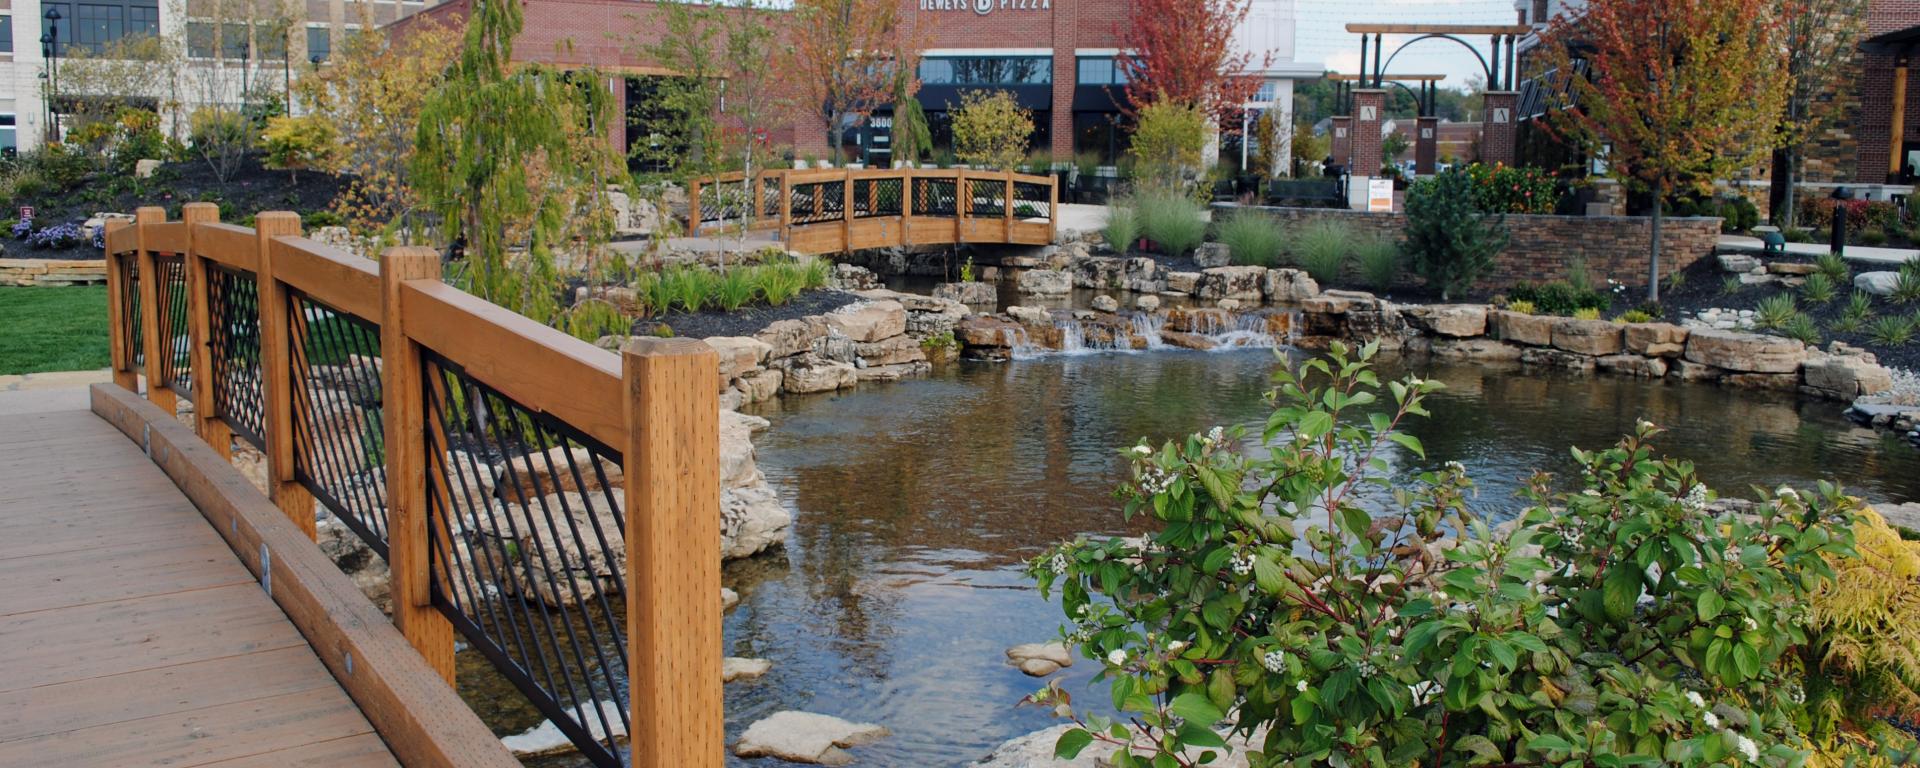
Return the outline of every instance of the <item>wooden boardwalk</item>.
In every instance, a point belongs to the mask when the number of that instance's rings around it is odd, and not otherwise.
[[[397,766],[384,742],[284,614],[197,510],[133,442],[77,401],[0,393],[0,619],[0,766]]]

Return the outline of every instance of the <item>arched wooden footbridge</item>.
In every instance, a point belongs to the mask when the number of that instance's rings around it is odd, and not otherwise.
[[[768,171],[755,174],[751,184],[740,172],[692,181],[689,194],[689,232],[696,235],[717,233],[731,227],[774,230],[790,250],[811,255],[888,247],[972,243],[1042,245],[1053,243],[1057,226],[1058,194],[1054,177],[1007,172],[960,169],[817,169]]]
[[[617,356],[440,283],[441,259],[430,249],[389,249],[378,263],[302,238],[296,214],[260,213],[255,228],[221,224],[213,204],[190,203],[178,222],[152,207],[106,233],[111,379],[59,409],[28,408],[11,392],[0,404],[0,624],[0,765],[337,765],[514,768],[519,764],[455,690],[456,636],[467,646],[460,674],[500,676],[599,767],[716,768],[723,764],[717,358],[695,340],[644,339]],[[358,540],[391,571],[391,621],[315,543],[321,531],[337,542]]]

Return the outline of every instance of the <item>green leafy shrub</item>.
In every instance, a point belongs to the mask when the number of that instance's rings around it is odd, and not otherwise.
[[[1244,210],[1222,218],[1215,226],[1215,236],[1218,242],[1228,246],[1233,264],[1269,267],[1274,265],[1284,245],[1284,234],[1278,221],[1272,216],[1252,210]]]
[[[1754,311],[1755,324],[1762,328],[1782,328],[1798,311],[1794,298],[1791,294],[1779,293],[1760,300]]]
[[[1443,301],[1462,294],[1491,269],[1496,255],[1507,247],[1509,236],[1501,216],[1478,209],[1474,202],[1477,190],[1475,178],[1465,171],[1451,169],[1415,183],[1407,191],[1405,239],[1402,248],[1408,258],[1411,271],[1441,291]]]
[[[1847,333],[1857,333],[1873,315],[1871,295],[1863,292],[1858,292],[1851,295],[1847,305],[1830,325],[1831,329],[1838,332]]]
[[[1723,279],[1721,286],[1721,294],[1732,294],[1737,293],[1743,289],[1746,285],[1736,276],[1729,276]]]
[[[1110,763],[1131,768],[1212,764],[1228,746],[1220,730],[1253,735],[1256,766],[1625,766],[1794,765],[1805,760],[1808,676],[1810,594],[1833,579],[1829,558],[1851,558],[1856,502],[1827,485],[1812,493],[1782,488],[1742,515],[1719,515],[1692,463],[1656,454],[1657,427],[1644,422],[1611,449],[1572,451],[1577,470],[1564,477],[1534,476],[1511,528],[1495,529],[1468,504],[1475,484],[1456,462],[1403,479],[1389,477],[1380,456],[1424,459],[1422,442],[1405,430],[1440,384],[1411,377],[1382,387],[1370,367],[1374,344],[1354,353],[1337,343],[1327,356],[1285,366],[1274,375],[1273,413],[1258,436],[1220,428],[1157,446],[1141,443],[1127,451],[1132,477],[1119,491],[1126,519],[1149,518],[1144,537],[1079,538],[1046,551],[1028,566],[1044,595],[1060,597],[1066,641],[1095,663],[1118,717],[1082,713],[1057,682],[1028,698],[1075,721],[1055,745],[1058,757],[1074,758],[1097,739],[1120,750]]]
[[[1781,334],[1785,336],[1802,342],[1810,346],[1816,346],[1821,343],[1822,337],[1817,324],[1811,317],[1804,313],[1796,312],[1780,326]]]
[[[1804,228],[1794,227],[1783,229],[1782,234],[1783,239],[1790,243],[1810,243],[1816,240],[1814,233]]]
[[[1474,163],[1458,170],[1469,180],[1471,193],[1469,200],[1477,210],[1488,213],[1551,214],[1558,203],[1557,182],[1549,172],[1538,168]]]
[[[1514,313],[1531,315],[1536,313],[1537,309],[1533,302],[1526,300],[1511,300],[1506,305],[1505,309]]]
[[[1162,190],[1142,193],[1136,201],[1142,231],[1145,237],[1156,245],[1162,253],[1171,256],[1183,255],[1204,241],[1207,225],[1203,217],[1204,211],[1200,205],[1184,195]]]
[[[1899,316],[1885,316],[1872,321],[1868,326],[1867,331],[1873,342],[1879,345],[1889,347],[1900,347],[1911,341],[1915,333],[1915,324],[1911,318]]]
[[[1626,323],[1647,323],[1652,322],[1656,319],[1655,316],[1643,310],[1635,309],[1624,313],[1617,319],[1621,322]]]
[[[714,287],[715,298],[718,306],[725,311],[734,311],[752,301],[760,291],[749,269],[736,267],[722,273]]]
[[[267,129],[261,136],[267,167],[296,172],[303,169],[326,170],[336,163],[341,151],[337,132],[331,123],[314,115],[299,117],[275,117],[270,119]]]
[[[1816,269],[1837,284],[1847,282],[1851,277],[1851,270],[1844,257],[1831,253],[1824,253],[1816,257],[1815,262]]]
[[[1132,200],[1116,201],[1108,207],[1108,217],[1104,227],[1103,234],[1110,248],[1117,253],[1125,254],[1131,251],[1140,234],[1140,225],[1137,209]]]
[[[1837,289],[1833,280],[1824,273],[1818,272],[1806,276],[1804,284],[1801,288],[1801,293],[1807,302],[1816,305],[1824,305],[1832,301],[1836,296]]]
[[[1857,242],[1862,245],[1870,247],[1875,247],[1884,245],[1888,240],[1888,236],[1885,230],[1877,228],[1870,228],[1860,232],[1857,236]]]
[[[1323,286],[1336,282],[1344,271],[1352,238],[1352,234],[1346,226],[1333,219],[1318,219],[1296,230],[1292,251],[1298,264]]]
[[[1600,318],[1600,310],[1596,308],[1581,308],[1575,310],[1571,315],[1574,319],[1587,320],[1596,320]]]
[[[1375,291],[1383,293],[1391,289],[1399,278],[1403,258],[1397,243],[1379,236],[1367,236],[1361,238],[1355,246],[1354,251],[1361,275],[1369,287]]]
[[[976,167],[1003,170],[1012,170],[1026,158],[1033,127],[1032,112],[1019,106],[1011,92],[1002,90],[985,91],[971,90],[962,92],[960,108],[952,112],[950,122],[954,151],[960,161]]]
[[[1581,289],[1565,281],[1552,281],[1538,285],[1517,284],[1508,291],[1511,298],[1528,301],[1537,306],[1541,314],[1569,316],[1582,309],[1603,310],[1611,306],[1611,298],[1604,293],[1590,289]]]
[[[1905,304],[1920,301],[1920,260],[1914,260],[1910,259],[1898,270],[1893,288],[1889,297],[1894,301]]]

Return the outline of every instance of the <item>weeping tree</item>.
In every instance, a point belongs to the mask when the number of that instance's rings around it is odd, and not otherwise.
[[[603,190],[624,168],[605,135],[616,111],[604,78],[588,70],[566,73],[536,64],[512,64],[512,42],[524,26],[520,4],[512,0],[475,0],[461,50],[421,107],[411,171],[424,208],[436,215],[442,236],[463,253],[452,279],[467,291],[545,323],[565,321],[558,301],[563,289],[555,258],[558,249],[580,261],[600,251],[611,235],[612,221]]]

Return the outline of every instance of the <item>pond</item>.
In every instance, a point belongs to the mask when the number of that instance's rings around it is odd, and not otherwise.
[[[759,407],[774,426],[757,439],[759,465],[797,514],[786,548],[726,566],[726,582],[743,600],[726,618],[727,655],[770,658],[774,668],[765,678],[726,686],[728,739],[773,711],[797,709],[887,725],[894,736],[852,751],[860,765],[965,766],[1007,739],[1058,723],[1044,711],[1013,706],[1042,683],[1003,663],[1006,647],[1054,639],[1061,616],[1021,572],[1023,560],[1076,533],[1131,533],[1111,492],[1127,471],[1118,451],[1144,436],[1156,442],[1221,424],[1259,425],[1269,412],[1261,397],[1276,361],[1272,349],[1215,353],[1175,351],[1054,357],[1000,364],[961,363],[922,379],[784,400]],[[1400,476],[1460,460],[1480,485],[1476,504],[1490,515],[1519,508],[1513,496],[1534,467],[1563,473],[1572,467],[1567,446],[1604,447],[1644,417],[1670,429],[1661,446],[1694,460],[1708,483],[1724,494],[1747,494],[1749,486],[1833,479],[1870,501],[1920,499],[1920,451],[1845,421],[1837,404],[1768,393],[1628,379],[1421,365],[1416,372],[1449,385],[1429,403],[1434,417],[1410,425],[1429,450],[1425,460],[1403,452],[1390,460]],[[1083,660],[1060,674],[1081,702],[1105,702],[1105,687],[1087,687],[1096,665]]]

